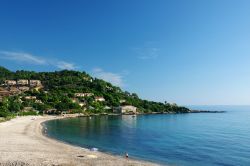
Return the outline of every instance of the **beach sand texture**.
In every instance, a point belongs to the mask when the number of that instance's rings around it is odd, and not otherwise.
[[[47,137],[42,134],[42,127],[41,123],[47,120],[57,118],[50,116],[38,116],[34,117],[30,116],[24,117],[19,117],[6,122],[0,123],[0,166],[5,165],[32,165],[36,166],[41,165],[56,165],[65,166],[84,165],[89,166],[102,165],[106,166],[110,165],[115,166],[128,166],[137,165],[141,166],[152,165],[157,165],[155,164],[142,161],[138,161],[130,159],[126,159],[120,156],[116,156],[100,152],[93,152],[87,149],[67,144],[51,139]]]

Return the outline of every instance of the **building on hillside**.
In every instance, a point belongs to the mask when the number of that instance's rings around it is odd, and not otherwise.
[[[4,97],[7,96],[11,95],[10,94],[10,92],[5,89],[0,87],[0,102],[2,102]]]
[[[27,100],[36,100],[36,96],[25,96],[24,98]]]
[[[94,95],[93,93],[75,93],[75,95],[74,93],[75,97],[90,97]]]
[[[84,77],[83,76],[83,80],[91,82],[93,81],[91,77],[86,77],[88,76]]]
[[[112,108],[108,106],[106,106],[105,105],[104,110],[112,110]]]
[[[40,100],[36,99],[35,102],[35,103],[39,104],[43,104],[44,103]]]
[[[5,90],[0,90],[0,95],[1,97],[8,96],[11,94],[9,91]]]
[[[59,114],[57,115],[61,114],[61,111],[59,111],[56,109],[49,109],[44,111],[43,110],[43,114]]]
[[[24,85],[22,86],[27,85],[29,84],[29,81],[24,79],[21,79],[17,81],[18,86],[19,85]]]
[[[6,88],[2,87],[0,87],[0,91],[6,91]]]
[[[18,99],[18,102],[23,103],[23,101],[20,96]]]
[[[22,92],[18,89],[19,88],[14,87],[10,87],[9,90],[10,93],[13,94],[18,94]]]
[[[113,110],[114,113],[116,113],[127,114],[125,113],[132,114],[130,113],[135,114],[137,113],[137,107],[135,107],[131,105],[129,105],[125,106],[115,107]]]
[[[18,88],[19,90],[24,91],[28,91],[30,88],[26,86],[22,86]]]
[[[123,99],[122,99],[118,101],[121,103],[125,103],[127,101]]]
[[[42,86],[42,84],[40,80],[30,80],[30,86],[33,87],[37,87]]]
[[[95,101],[104,102],[106,100],[102,97],[96,96],[95,99]]]
[[[113,90],[113,88],[109,86],[106,86],[106,89],[111,90],[109,91]]]
[[[17,84],[18,83],[14,80],[5,80],[5,85],[12,86]]]
[[[81,107],[86,106],[86,103],[84,102],[80,102],[78,103]]]
[[[77,98],[73,98],[71,99],[73,103],[79,102],[78,101],[78,99]]]

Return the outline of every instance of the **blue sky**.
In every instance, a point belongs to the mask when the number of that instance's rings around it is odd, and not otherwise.
[[[213,104],[240,105],[250,105],[250,1],[246,0],[146,0],[77,0],[73,1],[57,0],[22,0],[1,0],[0,5],[0,64],[12,70],[22,69],[40,71],[51,71],[63,69],[73,69],[87,72],[95,76],[106,80],[120,86],[125,90],[135,92],[143,98],[158,101],[164,101],[175,102],[181,105],[209,105]]]

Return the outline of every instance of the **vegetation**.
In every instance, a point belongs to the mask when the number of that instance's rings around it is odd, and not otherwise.
[[[0,117],[8,117],[14,114],[24,115],[29,114],[44,113],[46,110],[48,114],[53,113],[59,114],[63,112],[70,113],[104,113],[111,112],[113,107],[116,107],[122,105],[131,105],[137,107],[140,112],[148,113],[155,112],[162,112],[185,113],[189,111],[186,107],[180,107],[175,104],[156,102],[140,99],[137,94],[124,91],[117,87],[101,79],[93,78],[85,72],[62,70],[63,71],[48,72],[18,71],[12,72],[0,66],[0,84],[3,84],[6,79],[11,79],[15,80],[22,79],[29,79],[41,80],[43,87],[42,89],[38,90],[33,89],[14,96],[4,97],[0,105]],[[75,93],[92,93],[93,96],[75,98]],[[96,102],[94,97],[96,96],[104,97],[105,101],[101,102]],[[25,96],[36,96],[36,100],[29,100],[25,99]],[[24,111],[23,110],[28,108],[32,108],[32,110]],[[80,106],[79,103],[84,103],[84,106]],[[110,109],[105,109],[105,107],[112,108]]]

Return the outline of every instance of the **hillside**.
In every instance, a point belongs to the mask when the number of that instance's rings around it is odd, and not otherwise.
[[[11,93],[8,95],[2,96],[2,101],[0,105],[0,112],[4,112],[2,116],[6,113],[10,112],[15,113],[27,108],[32,108],[39,111],[41,113],[62,113],[60,112],[72,113],[76,112],[83,113],[109,113],[113,112],[113,109],[119,106],[132,106],[137,108],[137,112],[144,113],[149,113],[156,112],[160,113],[164,112],[169,113],[184,113],[189,112],[189,109],[165,102],[165,103],[149,101],[140,99],[136,93],[131,93],[124,91],[108,82],[95,78],[84,72],[76,71],[70,71],[66,70],[51,72],[46,72],[20,71],[12,72],[3,67],[0,67],[0,82],[2,91],[18,91],[15,93]],[[42,85],[38,88],[30,88],[26,86],[16,85],[7,85],[5,80],[24,81],[39,80]],[[27,90],[20,91],[21,88]]]

